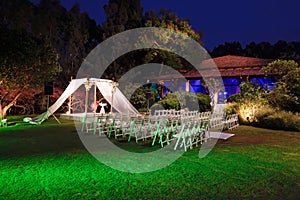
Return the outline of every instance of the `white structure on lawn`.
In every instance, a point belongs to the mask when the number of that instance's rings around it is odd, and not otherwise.
[[[116,83],[110,80],[105,79],[87,78],[83,78],[81,79],[73,79],[58,100],[51,106],[50,106],[46,112],[32,119],[29,123],[36,124],[40,124],[53,114],[65,101],[68,97],[74,93],[80,86],[84,85],[86,90],[85,101],[85,110],[84,114],[87,114],[88,102],[88,92],[92,86],[96,86],[95,89],[95,93],[97,87],[103,96],[106,100],[114,109],[116,111],[120,113],[139,114],[139,113],[124,95],[118,88]],[[96,99],[93,100],[96,102]]]

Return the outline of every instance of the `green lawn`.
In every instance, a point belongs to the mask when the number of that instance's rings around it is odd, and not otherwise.
[[[114,170],[99,162],[85,150],[78,136],[73,123],[65,121],[60,125],[52,119],[39,126],[14,126],[0,129],[0,199],[132,199],[299,199],[300,193],[300,133],[270,130],[243,126],[231,131],[237,135],[226,141],[219,140],[215,148],[203,159],[198,158],[199,148],[191,149],[169,166],[158,171],[140,174],[132,174]],[[143,144],[116,142],[123,148],[133,151],[147,151],[152,148],[159,148]]]

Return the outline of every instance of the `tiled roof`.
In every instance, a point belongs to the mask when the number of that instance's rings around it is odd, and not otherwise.
[[[217,70],[201,70],[200,73],[198,71],[194,70],[189,72],[185,74],[184,75],[185,78],[194,78],[205,77],[220,76],[224,77],[243,76],[254,76],[252,75],[258,76],[262,76],[266,74],[259,68],[246,69],[238,68],[239,69],[235,69],[221,70],[223,69]]]
[[[203,76],[204,77],[214,76],[219,75],[223,77],[234,76],[247,76],[247,75],[251,76],[253,75],[260,76],[265,74],[261,69],[261,67],[267,64],[273,60],[269,59],[264,59],[248,57],[228,55],[226,56],[219,57],[212,59],[205,60],[198,66],[199,68],[197,69],[201,72],[201,76],[198,71],[194,70],[191,70],[183,75],[187,78],[195,78]],[[218,70],[214,70],[217,66]]]
[[[248,57],[241,56],[227,55],[228,56],[224,56],[206,60],[203,61],[199,66],[201,69],[210,68],[214,66],[217,66],[219,69],[224,68],[234,68],[239,67],[237,68],[250,67],[260,67],[265,65],[272,61],[273,60],[268,59],[264,59]]]
[[[212,59],[204,60],[198,67],[198,71],[194,69],[194,70],[189,71],[180,75],[172,74],[163,75],[158,78],[162,79],[183,78],[183,76],[190,79],[202,77],[220,76],[224,77],[243,76],[262,76],[266,74],[260,68],[265,65],[273,61],[270,59],[264,59],[248,57],[228,55],[226,56],[219,57]],[[216,66],[218,69],[217,71]]]

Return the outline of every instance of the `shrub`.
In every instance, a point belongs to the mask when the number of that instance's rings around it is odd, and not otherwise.
[[[155,103],[155,104],[151,106],[150,111],[152,115],[155,113],[155,110],[164,110],[165,108],[161,105],[157,103]]]
[[[268,74],[276,75],[277,82],[273,91],[270,92],[268,99],[271,105],[275,107],[281,108],[281,109],[293,112],[300,112],[300,69],[298,63],[293,60],[276,60],[261,68]]]
[[[147,100],[146,96],[147,88],[144,87],[139,85],[140,84],[130,84],[126,85],[124,90],[123,92],[125,96],[129,99],[131,103],[134,107],[142,112],[145,112],[143,111],[147,110]],[[151,97],[149,100],[149,108],[154,103],[155,99],[155,92],[151,91]]]
[[[159,104],[165,109],[173,109],[177,110],[181,109],[180,106],[179,101],[177,99],[169,98],[167,99],[165,99],[158,102],[158,104]]]
[[[226,106],[225,111],[227,115],[236,114],[238,113],[238,109],[239,109],[238,103],[232,102],[234,103],[230,103],[230,102],[226,104]]]
[[[177,91],[179,92],[175,92],[168,95],[162,100],[158,102],[164,109],[173,109],[178,110],[186,108],[188,108],[191,110],[198,110],[201,112],[203,112],[211,109],[210,102],[211,101],[209,96],[201,93],[197,93],[197,94],[189,92],[181,91]]]
[[[251,113],[252,112],[246,113],[249,111],[242,106],[238,103],[228,103],[226,109],[226,113],[228,114],[232,114],[237,113],[239,116],[240,123],[264,128],[279,130],[300,131],[300,114],[273,108],[273,107],[266,105],[258,109],[258,107],[255,112]],[[246,118],[249,117],[249,119]]]
[[[211,100],[211,99],[209,95],[207,95],[200,93],[196,93],[197,99],[198,99],[199,107],[199,111],[202,112],[208,111],[211,110],[211,104],[210,106]]]
[[[229,114],[237,113],[239,116],[240,122],[248,124],[253,122],[255,118],[257,111],[263,109],[268,106],[268,101],[265,97],[268,92],[268,91],[263,88],[257,83],[248,82],[244,82],[240,84],[240,93],[230,96],[227,101],[230,103],[227,107],[226,111]]]
[[[286,111],[269,108],[267,109],[263,109],[258,112],[256,116],[256,120],[253,124],[253,125],[265,128],[294,131],[300,131],[300,117],[299,113],[294,113]]]
[[[300,112],[300,103],[299,99],[295,96],[292,96],[288,95],[289,91],[285,88],[286,86],[282,83],[277,83],[276,86],[277,87],[273,90],[266,96],[270,104],[271,105],[276,108],[279,108],[283,110],[294,112]]]
[[[240,101],[241,97],[239,93],[238,94],[234,94],[230,96],[227,98],[227,102],[236,102]]]
[[[226,109],[226,113],[229,114],[238,114],[241,123],[247,124],[251,123],[255,121],[255,116],[256,116],[258,111],[263,110],[266,108],[270,107],[269,106],[263,102],[255,101],[251,101],[246,100],[239,102],[227,103]]]

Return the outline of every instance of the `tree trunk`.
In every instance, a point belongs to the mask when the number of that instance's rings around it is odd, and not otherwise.
[[[0,120],[4,119],[5,115],[4,117],[2,105],[0,103]]]
[[[22,93],[18,93],[10,103],[3,107],[3,106],[0,102],[0,119],[2,119],[6,118],[6,116],[8,109],[12,107],[15,103],[21,94]]]

